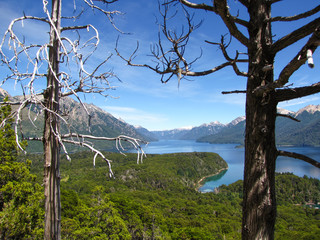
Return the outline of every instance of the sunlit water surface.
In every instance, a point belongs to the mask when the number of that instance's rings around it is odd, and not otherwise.
[[[224,184],[227,185],[243,178],[244,160],[244,148],[237,148],[237,144],[218,144],[200,143],[190,140],[161,140],[157,142],[152,142],[143,148],[146,153],[153,154],[175,153],[180,152],[213,152],[217,153],[227,162],[229,167],[227,171],[225,171],[218,175],[208,179],[206,182],[199,190],[203,192],[213,191],[215,188]],[[313,166],[300,160],[284,157],[278,157],[276,165],[276,172],[290,172],[298,176],[302,177],[305,175],[311,177],[320,179],[320,169]],[[282,147],[279,149],[294,152],[306,155],[318,161],[320,160],[320,147]]]

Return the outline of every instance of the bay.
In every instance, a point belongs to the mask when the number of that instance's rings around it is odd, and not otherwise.
[[[217,144],[201,143],[191,140],[161,140],[156,142],[151,142],[146,146],[142,147],[147,154],[159,154],[183,152],[213,152],[217,153],[227,162],[229,167],[227,171],[223,171],[218,175],[207,179],[203,185],[199,190],[202,192],[212,192],[215,188],[224,184],[227,185],[237,181],[243,179],[244,161],[244,148],[238,148],[236,144]],[[320,169],[313,166],[300,160],[284,157],[278,157],[276,165],[276,172],[290,172],[301,177],[305,176],[320,179]],[[279,147],[282,150],[300,153],[308,156],[318,161],[320,160],[320,147]]]

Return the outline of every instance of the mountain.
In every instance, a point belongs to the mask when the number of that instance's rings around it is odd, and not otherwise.
[[[180,139],[186,134],[190,131],[191,128],[180,128],[176,129],[169,130],[157,131],[151,131],[152,135],[153,133],[155,137],[159,139],[169,140],[176,139]]]
[[[203,124],[199,126],[195,127],[185,128],[181,128],[169,130],[157,131],[152,131],[152,134],[159,139],[172,140],[172,139],[185,140],[196,140],[209,135],[213,134],[217,134],[224,130],[224,129],[229,128],[235,125],[244,120],[244,117],[240,117],[227,124],[223,124],[217,121],[206,124]]]
[[[278,118],[276,128],[276,136],[278,144],[287,145],[299,145],[316,146],[320,146],[320,105],[309,105],[294,113],[290,113],[289,115],[301,121],[299,122],[293,121],[287,118]]]
[[[225,127],[225,125],[217,121],[216,122],[212,122],[208,124],[202,124],[201,126],[197,127],[193,127],[192,129],[185,133],[179,138],[182,140],[195,140],[201,137],[205,136],[209,134],[213,134],[217,133],[222,130],[221,129]]]
[[[141,126],[135,126],[136,131],[145,137],[148,138],[148,141],[157,141],[158,139],[155,134],[151,132],[145,128],[144,128]]]
[[[95,136],[114,137],[121,135],[124,135],[137,138],[146,141],[152,140],[150,137],[143,135],[143,133],[138,132],[135,127],[125,122],[114,117],[114,116],[100,108],[92,104],[83,103],[91,117],[89,122],[89,117],[85,109],[80,103],[69,97],[61,99],[60,109],[63,113],[67,113],[65,117],[68,123],[68,127],[61,119],[61,134],[68,133],[68,128],[69,127],[72,132],[76,132],[82,134],[90,134]],[[38,108],[34,106],[30,106],[28,110],[26,108],[22,113],[22,129],[24,136],[29,137],[41,136],[43,131],[43,113],[39,112]],[[96,147],[101,150],[114,150],[115,142],[97,141],[93,141]],[[5,95],[8,95],[9,99],[15,101],[16,101],[24,97],[22,96],[11,97],[7,92],[0,88],[0,99],[3,99]],[[32,151],[41,151],[42,148],[41,143],[33,143],[29,142],[29,148]],[[29,119],[35,120],[32,123]]]
[[[245,117],[239,117],[234,120],[228,124],[227,124],[218,132],[217,133],[201,137],[196,140],[199,142],[206,142],[219,144],[228,143],[234,143],[243,144],[245,125]]]
[[[282,109],[278,109],[278,113],[287,115],[291,117],[299,120],[301,122],[294,121],[288,118],[284,117],[278,117],[276,123],[276,141],[278,145],[297,145],[304,146],[302,145],[313,146],[320,146],[320,105],[309,105],[296,112],[294,112]],[[244,140],[245,126],[245,117],[233,120],[234,124],[228,124],[227,126],[217,133],[202,137],[196,140],[200,142],[219,143],[234,143],[243,144]]]
[[[243,144],[245,131],[245,117],[239,117],[227,124],[223,124],[218,122],[213,122],[195,127],[182,128],[160,131],[149,131],[142,127],[135,127],[121,120],[116,118],[109,113],[98,107],[92,104],[84,104],[91,117],[90,122],[91,135],[100,136],[115,137],[119,135],[125,135],[141,139],[147,141],[155,141],[158,139],[165,139],[196,140],[201,142],[218,143],[234,143]],[[310,105],[295,112],[282,109],[278,109],[278,113],[287,115],[300,120],[300,123],[284,117],[278,117],[276,123],[276,136],[277,144],[282,145],[299,145],[320,146],[320,105]],[[64,98],[61,102],[60,108],[63,112],[68,113],[68,122],[72,132],[76,132],[84,134],[89,134],[89,118],[87,113],[81,104],[71,98]],[[35,106],[29,106],[30,111],[26,110],[22,113],[22,129],[25,136],[33,137],[41,135],[43,127],[43,116]],[[94,142],[96,147],[103,150],[108,150],[115,146],[113,142],[106,143]],[[9,93],[4,90],[0,88],[0,101]],[[66,133],[68,128],[61,120],[61,129],[62,133]],[[22,96],[13,97],[9,96],[9,99],[14,101],[22,98]],[[38,142],[37,151],[41,151],[41,143]],[[33,144],[30,148],[34,148],[37,144]],[[28,119],[37,119],[32,122]]]
[[[1,88],[0,89],[0,101],[2,101],[6,96],[11,97],[8,92]]]

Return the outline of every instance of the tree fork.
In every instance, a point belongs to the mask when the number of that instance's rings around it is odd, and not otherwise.
[[[60,149],[58,135],[60,131],[59,119],[57,115],[59,111],[60,88],[58,79],[59,67],[59,60],[60,42],[59,38],[61,26],[61,0],[52,0],[52,9],[50,34],[49,61],[47,80],[47,88],[44,93],[45,116],[44,137],[43,141],[44,145],[44,176],[45,198],[45,224],[44,239],[48,240],[51,239],[61,239],[61,221],[60,198],[60,177],[59,168],[60,156],[59,158]]]

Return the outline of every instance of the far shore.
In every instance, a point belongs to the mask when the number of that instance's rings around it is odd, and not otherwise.
[[[217,173],[206,176],[201,178],[195,185],[196,186],[195,190],[198,191],[199,191],[199,188],[203,186],[202,182],[207,178],[209,178],[217,175],[221,173],[222,171],[227,170],[228,170],[228,167],[220,169]]]

